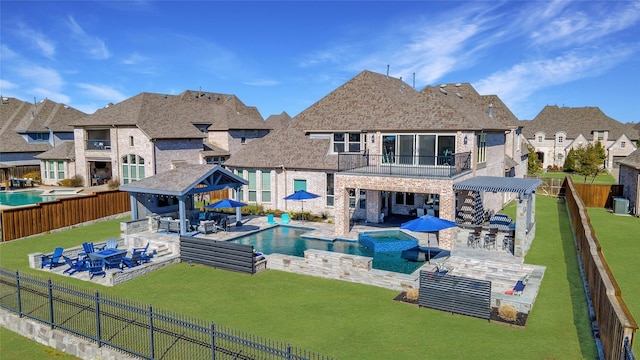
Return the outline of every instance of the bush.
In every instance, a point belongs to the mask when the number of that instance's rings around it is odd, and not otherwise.
[[[108,189],[112,190],[116,190],[119,188],[120,184],[120,182],[118,178],[113,178],[109,180],[108,179],[107,185]]]
[[[408,289],[406,293],[406,298],[410,300],[417,300],[419,296],[419,290],[417,289]]]
[[[59,184],[62,186],[67,187],[79,187],[83,186],[84,182],[84,180],[82,176],[78,175],[75,175],[69,179],[65,179],[61,180]]]
[[[33,179],[37,184],[41,184],[41,173],[37,171],[35,171],[33,172],[25,173],[23,177],[28,179],[29,178]]]
[[[517,312],[516,308],[512,305],[501,305],[498,310],[498,314],[500,318],[509,321],[515,321],[517,318]]]

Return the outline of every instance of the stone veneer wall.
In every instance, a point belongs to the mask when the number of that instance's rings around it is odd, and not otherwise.
[[[622,165],[619,169],[619,176],[618,183],[624,185],[623,196],[629,199],[629,210],[632,211],[635,209],[635,216],[639,215],[640,211],[637,209],[640,205],[640,195],[638,192],[640,188],[640,171],[627,166]]]
[[[372,269],[372,258],[311,249],[304,252],[304,258],[279,254],[267,255],[267,269],[277,270],[295,273],[370,285],[401,291],[405,291],[409,289],[419,289],[419,276],[411,274],[401,274],[382,270]]]
[[[140,358],[131,356],[106,346],[100,347],[94,342],[80,337],[59,329],[52,329],[49,325],[24,317],[21,318],[16,314],[0,308],[0,326],[46,346],[52,347],[60,351],[77,357],[83,359],[107,359],[134,360]]]

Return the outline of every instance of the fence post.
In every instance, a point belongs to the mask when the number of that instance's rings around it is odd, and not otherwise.
[[[101,335],[101,333],[100,308],[99,293],[100,292],[96,291],[95,296],[95,301],[96,301],[95,305],[96,313],[96,317],[97,335],[98,347],[102,347]]]
[[[289,360],[291,359],[291,345],[289,344],[287,344],[287,357],[285,357]]]
[[[56,328],[55,327],[54,322],[55,321],[54,316],[53,300],[52,287],[52,283],[51,279],[48,279],[48,292],[49,302],[50,320],[50,324],[52,329]]]
[[[212,360],[215,360],[216,358],[216,354],[215,335],[215,325],[213,322],[211,325],[211,336],[212,354]]]
[[[149,307],[149,322],[150,338],[150,342],[151,358],[154,359],[155,357],[154,335],[153,322],[153,310],[151,304]]]
[[[23,317],[22,312],[21,290],[20,283],[20,276],[18,271],[16,271],[16,283],[17,291],[18,309],[19,317]]]

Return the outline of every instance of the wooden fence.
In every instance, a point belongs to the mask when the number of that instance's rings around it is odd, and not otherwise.
[[[115,190],[105,192],[95,193],[91,195],[63,198],[50,202],[45,202],[30,206],[2,210],[2,241],[8,241],[74,225],[130,211],[129,193]]]
[[[23,165],[1,169],[0,174],[0,183],[4,184],[12,178],[23,178],[27,174],[32,172],[36,172],[40,173],[40,165]]]
[[[567,206],[577,244],[577,251],[582,263],[594,311],[595,320],[597,324],[604,354],[606,359],[625,359],[625,338],[632,344],[634,335],[638,327],[631,313],[627,307],[622,297],[621,291],[601,251],[600,246],[586,210],[586,205],[582,200],[576,185],[572,181],[568,176],[564,183]],[[590,194],[603,194],[607,191],[598,189],[593,191],[583,190]],[[594,195],[593,199],[602,202],[603,195],[599,197]]]
[[[577,192],[582,202],[585,207],[613,208],[613,198],[619,196],[623,196],[623,185],[588,184],[577,183],[573,183],[573,187]]]

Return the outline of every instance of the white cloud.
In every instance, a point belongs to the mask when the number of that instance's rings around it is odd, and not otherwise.
[[[129,57],[122,60],[122,63],[126,65],[136,65],[147,60],[146,57],[145,57],[140,54],[136,52],[132,53]]]
[[[71,99],[66,95],[59,92],[52,91],[51,89],[47,88],[36,87],[29,90],[30,93],[36,96],[36,98],[42,99],[46,98],[59,103],[69,104]]]
[[[96,85],[85,83],[77,83],[76,86],[84,90],[87,95],[92,98],[99,99],[116,103],[125,100],[127,97],[123,94],[109,86],[103,85]]]
[[[110,58],[111,54],[108,49],[104,41],[98,37],[92,36],[85,31],[75,20],[72,16],[69,16],[67,24],[73,35],[76,39],[82,50],[88,54],[91,58],[102,60]]]
[[[46,57],[51,59],[54,57],[56,48],[55,44],[52,40],[48,39],[46,35],[31,28],[30,28],[23,23],[19,23],[15,32],[17,34],[22,38],[26,40],[36,46],[42,53]]]
[[[17,74],[21,76],[22,78],[30,80],[35,86],[35,88],[45,89],[49,89],[50,92],[55,93],[64,87],[64,80],[57,71],[52,69],[34,65],[30,65],[28,66],[23,66],[17,70]]]
[[[279,81],[275,80],[262,79],[258,79],[258,80],[251,81],[247,81],[243,82],[243,84],[253,86],[273,86],[278,85],[281,83]]]
[[[0,79],[0,94],[8,94],[5,92],[14,89],[18,87],[17,84],[14,83],[10,81],[2,79]]]
[[[0,44],[0,60],[1,58],[3,62],[10,59],[14,59],[18,57],[16,53],[7,46],[4,44]]]

